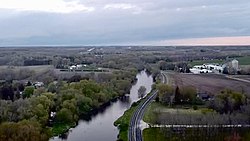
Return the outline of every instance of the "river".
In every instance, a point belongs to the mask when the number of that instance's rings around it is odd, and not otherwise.
[[[140,86],[144,86],[146,87],[146,91],[148,94],[151,90],[151,87],[153,83],[153,79],[152,76],[147,75],[145,71],[141,71],[141,72],[137,74],[137,81],[132,87],[130,90],[130,94],[128,99],[126,100],[118,100],[114,102],[113,102],[102,111],[93,116],[88,120],[79,120],[78,125],[74,128],[72,128],[64,138],[64,139],[57,137],[50,139],[50,141],[63,141],[61,140],[68,141],[115,141],[117,140],[118,130],[113,124],[116,119],[123,115],[124,111],[125,111],[130,108],[131,104],[134,102],[139,100],[138,95],[138,90]]]

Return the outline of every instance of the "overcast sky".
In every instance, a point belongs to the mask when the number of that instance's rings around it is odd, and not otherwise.
[[[152,45],[185,44],[185,39],[190,44],[198,39],[209,42],[217,37],[218,42],[229,40],[243,40],[239,43],[250,41],[250,0],[125,0],[33,0],[0,0],[0,45],[92,45],[135,45],[139,44]]]

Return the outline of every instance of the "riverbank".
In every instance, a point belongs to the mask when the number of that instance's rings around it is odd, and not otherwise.
[[[53,137],[58,136],[60,136],[68,132],[71,128],[75,128],[78,125],[77,122],[80,118],[81,119],[90,120],[92,116],[96,115],[97,114],[101,111],[102,111],[109,106],[110,106],[111,102],[114,102],[118,100],[123,98],[125,96],[120,96],[115,98],[114,98],[107,102],[103,104],[99,107],[94,109],[91,109],[88,113],[84,115],[80,115],[80,117],[77,121],[73,123],[74,122],[70,123],[57,123],[52,126],[52,133]]]
[[[118,139],[116,140],[121,141],[128,141],[128,134],[129,124],[133,114],[140,104],[144,102],[146,99],[148,97],[152,95],[152,91],[154,90],[151,90],[151,92],[147,94],[148,95],[138,101],[133,103],[130,108],[126,111],[125,111],[123,115],[114,122],[114,124],[119,130]]]
[[[124,84],[128,84],[133,87],[130,87],[129,91],[126,91],[126,95],[124,96],[119,95],[114,99],[109,100],[107,105],[106,103],[96,110],[93,110],[86,112],[90,114],[88,114],[83,116],[80,116],[78,121],[76,122],[77,124],[73,128],[69,126],[67,127],[70,131],[65,133],[61,136],[56,136],[50,139],[50,141],[61,141],[62,137],[65,140],[75,141],[82,140],[91,140],[95,141],[102,140],[108,141],[109,140],[117,140],[117,136],[119,132],[119,130],[114,126],[114,122],[125,113],[123,112],[125,111],[131,107],[132,103],[139,100],[138,95],[138,90],[141,86],[145,86],[147,90],[146,93],[149,93],[151,90],[153,82],[152,76],[147,74],[144,70],[141,72],[137,73],[136,77],[132,80],[134,81],[128,81],[131,83],[122,83],[124,82],[123,78],[120,78],[118,82]],[[117,85],[113,85],[116,89],[117,92],[120,85],[116,83],[111,83]],[[96,136],[96,133],[99,133],[99,136]],[[128,87],[125,89],[128,90]]]
[[[140,101],[133,103],[131,107],[126,111],[125,111],[123,115],[114,122],[114,126],[116,126],[119,130],[118,139],[116,140],[121,141],[127,141],[128,139],[128,129],[130,120],[132,116],[132,115],[141,101]]]

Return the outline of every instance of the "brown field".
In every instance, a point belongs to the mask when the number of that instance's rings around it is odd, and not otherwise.
[[[235,75],[237,76],[233,76],[233,77],[242,79],[250,81],[250,75]],[[250,87],[250,86],[249,85],[249,87]]]
[[[221,90],[228,89],[235,90],[233,91],[243,92],[249,95],[250,97],[250,83],[240,81],[227,78],[223,75],[209,74],[184,74],[176,73],[174,74],[170,74],[170,75],[174,81],[174,84],[180,86],[191,86],[195,87],[201,92],[207,92],[213,94],[218,94]]]

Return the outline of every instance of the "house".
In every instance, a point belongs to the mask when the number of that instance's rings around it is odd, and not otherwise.
[[[42,82],[36,82],[33,84],[36,88],[41,87],[45,86],[44,85],[44,83]]]
[[[194,67],[190,69],[190,72],[195,74],[206,73],[212,73],[212,71],[208,69],[205,69],[207,68],[203,65],[201,66],[194,66]]]

